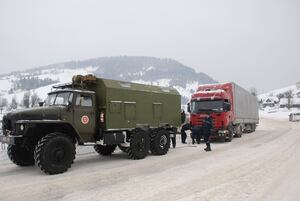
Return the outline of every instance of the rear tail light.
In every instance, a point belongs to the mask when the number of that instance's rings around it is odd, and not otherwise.
[[[101,112],[100,115],[100,122],[103,123],[104,123],[104,112]]]

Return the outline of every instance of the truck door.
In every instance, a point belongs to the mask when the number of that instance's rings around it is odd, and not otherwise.
[[[74,123],[75,127],[81,136],[85,141],[88,141],[92,139],[94,135],[96,127],[95,126],[96,121],[95,118],[95,101],[92,94],[77,94],[75,101],[74,112]]]

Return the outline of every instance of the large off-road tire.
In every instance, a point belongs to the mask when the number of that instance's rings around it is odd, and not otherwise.
[[[158,129],[160,130],[156,130],[151,133],[150,148],[152,154],[157,155],[165,155],[168,151],[170,147],[170,136],[168,132],[164,129]]]
[[[38,143],[35,148],[34,153],[35,164],[44,172],[47,174],[57,174],[65,172],[69,168],[70,168],[75,158],[76,151],[75,150],[75,144],[73,140],[68,136],[62,133],[55,132],[47,135],[38,141]]]
[[[34,162],[33,153],[28,150],[24,147],[22,147],[18,145],[8,145],[7,149],[7,153],[10,160],[15,164],[19,166],[29,166],[34,165]]]
[[[105,145],[107,146],[101,145],[94,145],[94,148],[97,153],[101,155],[106,156],[111,155],[115,150],[117,145]]]
[[[130,141],[130,145],[128,148],[128,149],[127,153],[130,158],[135,160],[138,159],[142,159],[146,157],[148,155],[150,147],[150,138],[147,132],[141,129],[134,129],[131,133]]]

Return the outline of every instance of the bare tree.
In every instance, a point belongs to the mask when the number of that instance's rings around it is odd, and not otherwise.
[[[290,109],[292,105],[292,101],[291,101],[293,96],[293,92],[294,91],[290,90],[284,93],[284,94],[288,101],[287,107],[289,108],[287,109]]]
[[[3,108],[6,107],[7,107],[8,103],[6,98],[2,98],[1,96],[0,101],[0,110],[2,115]]]
[[[35,107],[33,106],[36,105],[40,100],[41,102],[41,100],[37,94],[35,93],[34,92],[31,96],[31,107]]]
[[[279,101],[279,103],[281,99],[285,97],[286,96],[282,93],[279,93],[277,96],[277,97]]]
[[[18,105],[17,100],[15,95],[12,99],[10,106],[10,109],[17,109]]]
[[[29,108],[30,102],[30,91],[26,92],[25,92],[22,100],[22,104],[25,108]]]

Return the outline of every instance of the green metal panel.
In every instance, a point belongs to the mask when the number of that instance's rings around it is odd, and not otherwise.
[[[105,129],[110,129],[135,128],[139,124],[147,124],[152,127],[158,127],[161,123],[166,123],[176,127],[180,126],[180,96],[176,89],[155,86],[132,83],[98,78],[94,90],[96,93],[96,98],[98,103],[99,109],[105,111]]]
[[[154,119],[156,119],[161,120],[163,116],[163,104],[161,103],[153,103],[152,108],[153,106],[153,115]]]
[[[129,121],[132,120],[136,120],[136,102],[124,102],[124,106],[125,120]]]

